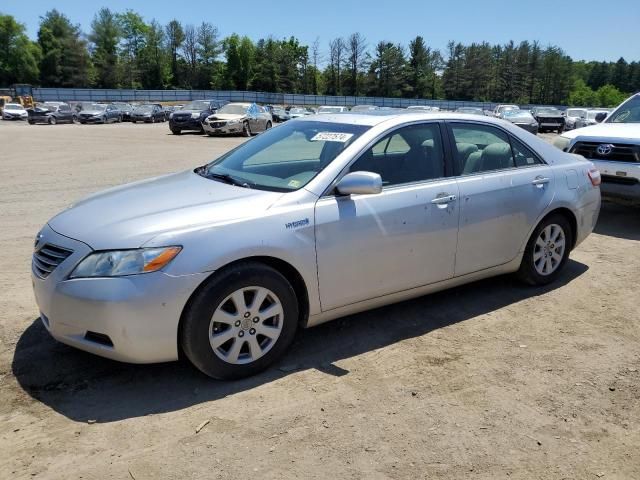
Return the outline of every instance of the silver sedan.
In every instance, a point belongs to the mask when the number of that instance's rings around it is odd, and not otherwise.
[[[59,341],[115,360],[143,363],[177,360],[180,350],[200,370],[215,378],[236,378],[254,374],[275,361],[290,346],[297,329],[491,276],[512,273],[531,285],[544,285],[559,278],[571,252],[593,230],[600,208],[599,173],[589,160],[563,152],[508,122],[470,114],[393,113],[385,115],[345,114],[307,117],[286,123],[252,139],[210,163],[195,169],[115,188],[86,198],[51,219],[37,235],[32,265],[33,284],[44,327]]]

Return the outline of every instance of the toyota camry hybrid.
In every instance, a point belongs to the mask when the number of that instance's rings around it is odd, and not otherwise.
[[[513,273],[529,284],[544,285],[560,276],[571,251],[590,234],[600,210],[599,172],[592,163],[577,155],[565,153],[506,121],[476,115],[384,112],[377,114],[333,114],[303,117],[266,131],[205,165],[191,170],[118,187],[87,197],[51,219],[37,235],[32,263],[33,286],[44,326],[58,341],[108,358],[135,363],[170,362],[183,354],[201,371],[214,378],[238,378],[259,372],[284,353],[299,327],[311,327],[336,318],[492,276]]]

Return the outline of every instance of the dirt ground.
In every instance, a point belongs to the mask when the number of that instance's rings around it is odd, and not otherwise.
[[[277,365],[259,376],[235,383],[209,380],[186,363],[139,366],[116,363],[69,348],[52,340],[41,325],[31,291],[30,260],[34,235],[51,216],[84,195],[109,186],[199,165],[242,141],[186,134],[172,137],[166,125],[31,126],[0,121],[0,465],[0,478],[107,479],[301,478],[586,479],[639,479],[640,471],[640,210],[605,205],[596,232],[575,251],[560,282],[543,289],[524,287],[509,277],[492,279],[329,323],[300,333],[291,352]]]

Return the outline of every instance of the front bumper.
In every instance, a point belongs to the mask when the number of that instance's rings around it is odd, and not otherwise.
[[[4,112],[2,118],[5,120],[27,120],[28,116],[29,115],[17,115],[5,113]]]
[[[195,130],[199,131],[203,128],[203,124],[201,123],[200,118],[194,118],[190,117],[186,119],[176,118],[174,117],[169,120],[169,125],[170,129],[175,130]]]
[[[601,173],[602,181],[600,187],[603,198],[617,199],[635,202],[640,202],[640,164],[635,164],[626,162],[606,161],[601,161],[591,160]]]
[[[516,123],[515,125],[535,135],[537,135],[538,131],[538,125],[536,124],[522,124]]]
[[[93,117],[95,116],[87,117],[79,116],[78,119],[81,123],[104,123],[103,118],[101,117]]]
[[[207,122],[206,120],[203,124],[204,131],[209,134],[221,135],[230,134],[237,134],[242,133],[243,129],[243,122],[230,123],[226,121],[217,121]]]
[[[68,279],[69,274],[81,259],[93,250],[85,244],[59,234],[47,226],[42,231],[42,242],[59,246],[74,251],[49,276],[43,279],[32,269],[32,278],[35,297],[44,326],[54,338],[63,343],[114,360],[135,363],[152,363],[176,360],[178,356],[178,326],[181,314],[191,294],[209,274],[205,273],[181,276],[172,276],[162,272],[113,278]]]

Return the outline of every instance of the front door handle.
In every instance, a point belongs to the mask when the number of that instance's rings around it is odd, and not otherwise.
[[[550,179],[546,177],[538,176],[531,182],[531,183],[539,188],[543,188],[544,186],[550,182]]]
[[[431,201],[432,204],[439,205],[446,205],[450,203],[455,201],[457,199],[456,195],[450,195],[444,194],[446,195],[436,197],[432,200]]]

